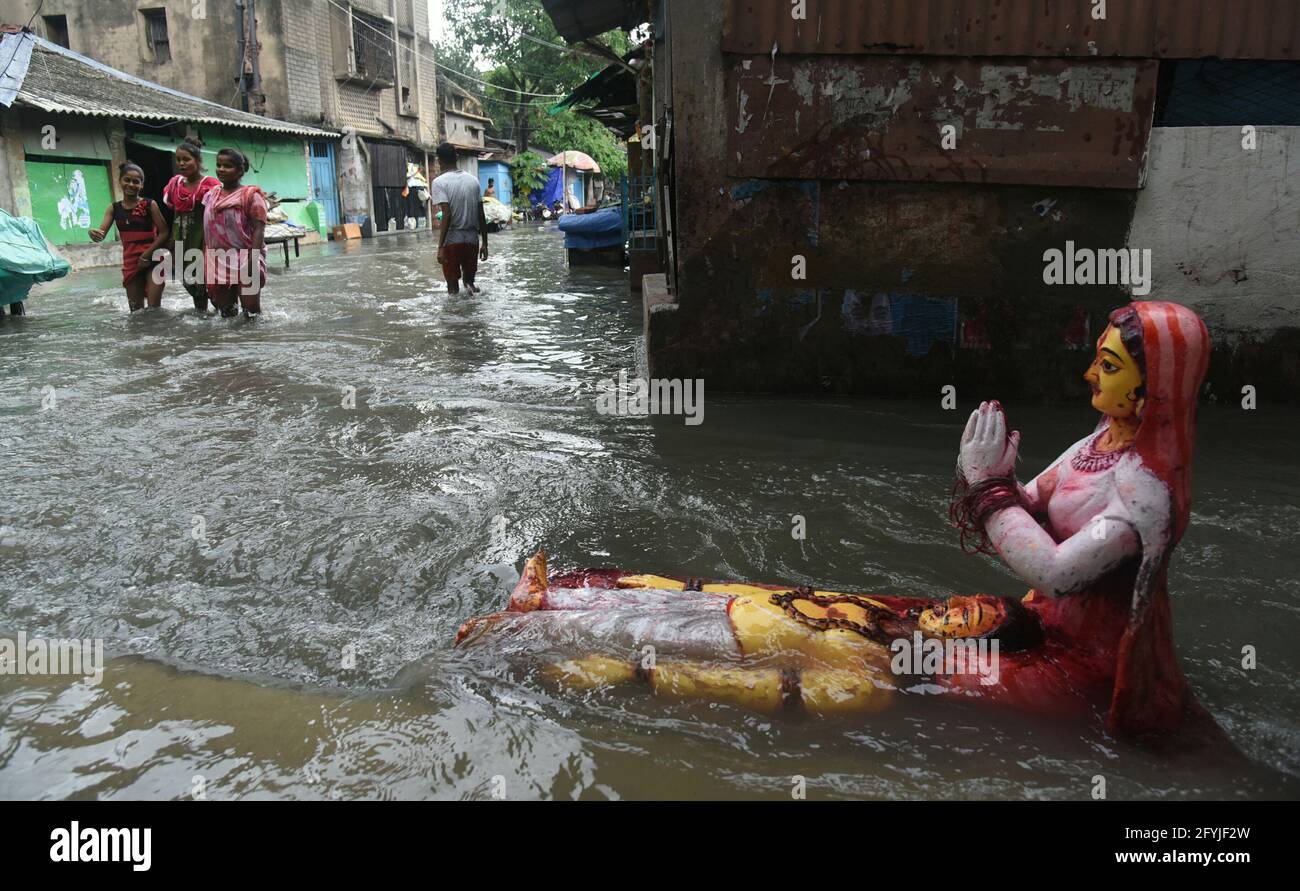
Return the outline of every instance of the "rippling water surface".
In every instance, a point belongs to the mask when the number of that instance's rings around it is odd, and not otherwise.
[[[619,270],[566,269],[558,235],[530,228],[496,237],[479,299],[446,295],[427,235],[307,249],[291,272],[273,275],[256,324],[195,317],[182,290],[169,290],[163,311],[128,316],[115,270],[85,272],[38,291],[27,318],[0,323],[0,633],[105,639],[111,658],[99,687],[56,678],[0,676],[0,798],[185,797],[201,776],[208,798],[486,797],[502,788],[509,797],[783,797],[803,775],[811,797],[1087,797],[1100,773],[1111,797],[1296,797],[1300,782],[1300,555],[1300,484],[1293,455],[1300,413],[1210,406],[1202,414],[1193,520],[1170,573],[1180,651],[1193,687],[1251,761],[1163,760],[1110,739],[1097,728],[1064,727],[953,704],[911,700],[878,717],[831,721],[778,720],[722,706],[661,703],[633,692],[560,692],[535,676],[450,649],[460,622],[501,605],[526,554],[544,546],[556,567],[602,566],[929,596],[977,590],[1017,593],[1024,587],[996,562],[962,555],[943,519],[962,419],[933,404],[706,396],[704,423],[599,415],[594,402],[601,381],[637,369],[640,313]],[[1093,424],[1082,383],[1078,407],[1007,407],[1024,436],[1024,472],[1035,472]],[[807,518],[807,540],[791,538],[793,514]],[[1256,647],[1258,669],[1241,669],[1242,647]]]

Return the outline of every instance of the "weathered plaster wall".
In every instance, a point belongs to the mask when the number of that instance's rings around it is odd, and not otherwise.
[[[328,127],[354,126],[363,135],[404,138],[432,147],[437,141],[434,50],[430,43],[426,0],[257,0],[259,61],[266,116]],[[96,0],[45,0],[40,15],[65,15],[68,20],[70,49],[136,76],[231,107],[240,106],[237,92],[239,15],[233,0]],[[403,43],[415,47],[414,115],[399,113],[397,89],[335,80],[346,52],[346,40],[331,31],[345,32],[346,13],[340,8],[351,5],[374,16],[395,16],[404,30]],[[149,51],[140,9],[166,8],[172,60],[157,64]],[[29,0],[0,0],[0,22],[24,24],[32,17],[33,5]],[[40,20],[33,26],[43,34]]]
[[[1300,326],[1300,127],[1262,127],[1255,130],[1256,149],[1244,150],[1241,127],[1158,128],[1153,132],[1147,186],[1138,196],[1129,241],[1131,247],[1151,249],[1154,269],[1153,295],[1181,301],[1201,314],[1214,335],[1225,337],[1266,335],[1283,326]]]
[[[16,115],[0,116],[0,207],[15,216],[31,216],[30,197],[25,170],[22,140]]]
[[[1260,399],[1300,402],[1300,190],[1300,127],[1257,127],[1255,150],[1244,150],[1241,127],[1155,129],[1153,133],[1147,188],[1139,195],[1129,238],[1132,247],[1152,249],[1153,296],[1176,300],[1194,308],[1206,321],[1215,347],[1207,379],[1214,393],[1233,399],[1247,383],[1255,387]]]
[[[237,104],[236,92],[238,15],[233,2],[195,4],[192,0],[45,0],[40,15],[65,15],[68,21],[69,41],[72,50],[136,76],[222,104]],[[280,117],[287,112],[287,101],[278,85],[283,83],[283,53],[273,28],[263,28],[259,36],[262,47],[262,71],[268,94],[267,115]],[[171,61],[156,63],[148,49],[141,9],[166,8]],[[0,20],[24,24],[32,17],[33,5],[29,0],[0,0]],[[258,17],[263,23],[278,19],[280,0],[259,0]],[[34,27],[43,35],[39,20]]]
[[[1122,247],[1129,228],[1135,192],[1129,190],[943,183],[907,183],[804,179],[741,179],[726,176],[727,112],[721,6],[672,0],[673,100],[678,247],[677,312],[655,314],[650,335],[653,368],[659,376],[706,377],[715,389],[930,395],[955,382],[989,395],[1077,396],[1082,369],[1078,352],[1065,347],[1065,332],[1080,308],[1099,326],[1108,310],[1128,299],[1119,286],[1049,286],[1042,283],[1043,252],[1071,240],[1096,247]],[[957,349],[942,343],[920,356],[901,337],[876,335],[868,317],[876,295],[956,301],[960,322],[983,321],[990,349]],[[806,260],[806,279],[791,277],[795,254]]]
[[[1239,129],[1156,131],[1146,189],[924,182],[855,181],[830,178],[762,179],[727,176],[734,159],[726,154],[731,119],[725,83],[730,60],[721,53],[722,5],[670,0],[672,72],[672,106],[677,233],[676,310],[648,315],[648,350],[656,376],[706,378],[715,390],[799,391],[934,396],[944,384],[958,385],[962,397],[1077,399],[1089,339],[1100,331],[1110,310],[1131,299],[1125,284],[1048,285],[1043,280],[1045,250],[1064,250],[1067,240],[1086,248],[1151,248],[1155,271],[1151,298],[1180,299],[1204,314],[1217,346],[1209,376],[1216,393],[1235,392],[1245,383],[1270,382],[1265,398],[1300,399],[1300,240],[1300,214],[1296,198],[1297,128],[1260,128],[1258,150],[1244,153]],[[879,318],[899,299],[957,307],[952,327],[975,336],[950,335],[921,344],[882,330]],[[806,261],[806,279],[792,278],[796,254]]]

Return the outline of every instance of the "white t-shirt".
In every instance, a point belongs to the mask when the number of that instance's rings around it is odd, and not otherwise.
[[[435,206],[445,203],[449,205],[450,218],[445,244],[463,243],[477,244],[479,235],[479,216],[481,204],[478,178],[465,171],[458,170],[440,174],[431,185],[430,195]]]

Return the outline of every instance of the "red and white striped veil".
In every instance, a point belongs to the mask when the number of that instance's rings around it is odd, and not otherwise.
[[[1111,731],[1130,737],[1160,736],[1178,729],[1193,712],[1208,718],[1188,688],[1176,657],[1167,582],[1169,558],[1187,526],[1190,511],[1197,400],[1210,358],[1210,338],[1202,321],[1193,311],[1179,304],[1155,301],[1137,301],[1112,313],[1111,322],[1122,328],[1140,322],[1146,388],[1134,447],[1116,467],[1115,482],[1142,543],[1142,560],[1136,579],[1128,624],[1120,644],[1108,721]]]

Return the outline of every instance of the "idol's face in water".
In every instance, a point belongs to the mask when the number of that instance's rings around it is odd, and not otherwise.
[[[954,596],[945,603],[930,606],[919,615],[919,626],[925,633],[939,637],[980,637],[993,631],[1007,620],[1007,610],[1005,605],[995,598]]]
[[[1138,412],[1142,399],[1139,392],[1143,383],[1142,374],[1138,363],[1125,347],[1119,330],[1112,325],[1108,327],[1099,340],[1096,356],[1084,376],[1092,390],[1092,406],[1112,418],[1125,419],[1133,417]]]

